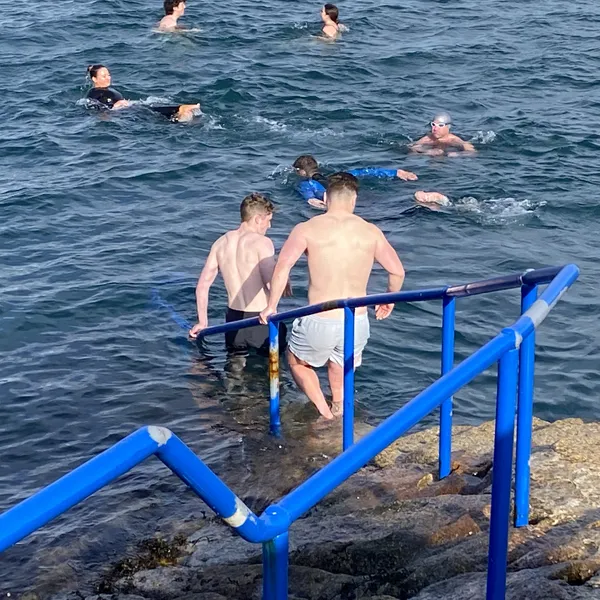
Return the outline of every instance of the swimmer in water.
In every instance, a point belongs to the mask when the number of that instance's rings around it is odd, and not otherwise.
[[[296,172],[302,179],[297,189],[301,196],[313,207],[325,209],[324,194],[327,183],[327,178],[320,173],[317,160],[311,155],[303,155],[294,160],[293,167]],[[348,170],[348,173],[358,178],[372,177],[379,178],[399,178],[405,181],[417,180],[417,175],[412,172],[399,169],[387,169],[371,167]]]
[[[336,39],[341,30],[341,26],[338,22],[339,12],[338,8],[333,4],[327,3],[322,7],[321,14],[321,18],[324,24],[322,31],[325,37],[329,39]]]
[[[440,112],[435,115],[430,124],[431,128],[431,132],[409,146],[411,152],[427,154],[433,156],[439,156],[445,154],[449,156],[456,156],[460,153],[477,153],[475,147],[469,142],[463,140],[458,136],[450,133],[450,129],[452,122],[449,113],[445,112]]]
[[[158,30],[164,32],[171,32],[184,29],[177,25],[177,22],[180,17],[184,15],[186,4],[185,0],[164,0],[164,7],[165,15],[159,23],[158,26]]]
[[[87,98],[104,107],[113,110],[123,109],[131,106],[131,102],[125,99],[118,91],[111,87],[111,77],[110,72],[106,66],[98,64],[88,66],[87,72],[94,86],[88,91]],[[200,109],[200,104],[182,104],[184,105],[164,106],[148,106],[148,108],[165,116],[172,120],[181,122],[190,121],[193,117],[196,111]]]
[[[418,204],[428,207],[432,210],[437,211],[444,206],[449,206],[451,203],[448,197],[438,192],[426,192],[421,190],[414,193],[414,197]]]

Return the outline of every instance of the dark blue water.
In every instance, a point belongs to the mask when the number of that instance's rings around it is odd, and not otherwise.
[[[183,22],[200,27],[201,32],[172,36],[152,33],[162,3],[114,0],[49,3],[37,0],[20,5],[20,15],[4,11],[1,22],[0,252],[2,257],[0,311],[0,509],[8,508],[137,428],[150,422],[171,427],[240,493],[268,497],[299,481],[331,432],[314,430],[314,413],[302,407],[287,373],[283,378],[285,437],[281,449],[266,436],[266,387],[262,365],[229,364],[217,339],[201,357],[164,310],[155,308],[149,296],[158,281],[162,296],[187,318],[194,320],[194,283],[212,242],[226,229],[237,226],[239,202],[250,191],[267,192],[278,204],[272,234],[278,248],[293,225],[315,213],[296,197],[290,164],[299,153],[314,153],[328,170],[372,165],[410,169],[419,174],[419,182],[377,181],[362,185],[357,212],[381,227],[399,252],[407,270],[406,289],[458,283],[549,264],[578,263],[583,276],[552,313],[539,332],[535,414],[543,418],[600,418],[597,396],[600,331],[597,320],[599,186],[597,125],[600,111],[598,4],[589,0],[576,3],[499,1],[494,3],[427,1],[388,3],[349,1],[339,6],[350,31],[334,45],[314,40],[320,6],[290,1],[284,5],[237,0],[215,6],[190,2]],[[141,537],[195,525],[203,507],[156,461],[150,461],[2,556],[0,563],[0,589],[13,595],[30,588],[41,593],[89,584],[102,564],[119,557]],[[389,320],[372,324],[372,339],[357,377],[358,423],[376,424],[436,378],[439,367],[440,308],[436,303],[399,306]],[[115,87],[132,99],[202,103],[203,116],[190,124],[173,124],[139,107],[105,117],[87,110],[80,101],[85,92],[85,67],[94,61],[109,65]],[[518,315],[517,292],[461,300],[458,307],[457,356],[465,357]],[[407,156],[406,143],[422,135],[435,110],[450,110],[457,132],[480,149],[475,158],[447,159]],[[493,417],[494,372],[486,373],[456,396],[456,421],[473,424]],[[452,197],[453,206],[444,214],[411,208],[416,189],[439,190]],[[305,304],[306,272],[302,262],[293,273],[296,298],[282,307]],[[221,320],[226,298],[220,281],[211,291],[211,322]],[[377,271],[369,290],[384,290],[385,277]]]

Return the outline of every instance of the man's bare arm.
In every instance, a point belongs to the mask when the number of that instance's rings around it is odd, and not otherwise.
[[[271,287],[271,282],[276,264],[275,250],[272,241],[266,237],[266,243],[262,244],[258,251],[259,257],[259,269],[264,288],[270,291]],[[283,296],[292,296],[292,288],[289,279],[283,292]]]
[[[473,144],[467,141],[463,141],[463,151],[466,152],[476,153],[477,151]]]
[[[426,152],[430,150],[429,148],[432,144],[431,138],[427,135],[423,136],[423,137],[409,145],[410,151],[419,153],[422,152]]]
[[[304,235],[304,224],[300,224],[294,228],[283,246],[276,264],[271,282],[270,296],[267,308],[261,312],[260,318],[262,322],[266,324],[268,316],[276,312],[278,304],[285,289],[288,281],[290,272],[292,268],[307,249],[307,241]]]
[[[379,233],[376,245],[374,258],[388,273],[388,285],[387,292],[396,292],[401,290],[405,277],[405,271],[401,261],[397,253],[380,230],[377,231]],[[376,306],[376,319],[385,319],[390,315],[393,309],[393,304],[382,305]]]
[[[272,278],[276,263],[274,246],[271,240],[265,237],[258,246],[258,255],[259,263],[258,261],[259,270],[263,284],[266,289],[270,289],[270,283]]]
[[[197,337],[198,332],[208,326],[208,319],[207,315],[209,292],[210,287],[216,278],[219,270],[215,247],[213,246],[198,280],[196,288],[196,298],[198,318],[198,322],[190,331],[190,337],[194,338]]]

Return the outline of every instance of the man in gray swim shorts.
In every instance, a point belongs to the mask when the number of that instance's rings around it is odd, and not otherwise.
[[[288,342],[288,349],[296,357],[312,367],[322,367],[329,361],[333,362],[343,368],[344,360],[344,318],[332,317],[326,313],[322,315],[312,315],[294,320],[291,337]],[[362,362],[362,353],[370,336],[368,313],[355,315],[355,338],[354,343],[355,367],[359,367]]]
[[[310,305],[336,299],[364,296],[374,261],[378,262],[388,273],[388,292],[400,291],[404,280],[404,269],[398,256],[379,228],[353,214],[357,198],[358,180],[349,173],[336,173],[328,178],[325,200],[327,212],[295,227],[282,248],[271,282],[271,291],[267,308],[261,312],[260,318],[263,323],[276,311],[291,270],[302,254],[307,253],[309,274],[308,298]],[[297,319],[294,323],[288,347],[288,360],[295,382],[315,405],[323,417],[331,419],[343,412],[343,310],[336,309],[327,312]],[[355,331],[355,367],[361,364],[363,351],[369,337],[369,322],[366,308],[356,310]],[[332,393],[332,405],[330,409],[322,391],[314,368],[326,364]],[[393,304],[376,306],[375,314],[377,319],[386,319],[393,311]]]

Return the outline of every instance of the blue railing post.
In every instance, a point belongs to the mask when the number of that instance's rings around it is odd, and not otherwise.
[[[353,443],[354,417],[354,343],[355,321],[355,308],[344,307],[344,374],[343,397],[343,450],[348,449]]]
[[[510,501],[513,457],[513,443],[515,423],[518,350],[512,348],[500,358],[498,372],[496,415],[493,465],[492,502],[491,510],[489,548],[488,555],[487,600],[505,600],[509,526]]]
[[[279,378],[279,327],[278,323],[269,322],[269,380],[270,402],[270,430],[272,435],[279,436],[281,432],[280,409]]]
[[[534,366],[535,362],[535,330],[522,341],[519,352],[519,382],[517,428],[515,492],[515,525],[519,527],[528,525],[530,478],[530,461],[533,419]],[[521,289],[521,312],[524,313],[537,300],[537,285],[523,285]]]
[[[442,402],[440,413],[439,454],[439,478],[441,479],[449,475],[451,470],[452,423],[452,412],[453,400],[451,396]],[[453,368],[454,358],[455,328],[455,299],[444,295],[443,304],[442,341],[441,374],[444,375]]]
[[[277,536],[271,540],[263,543],[263,600],[287,600],[288,596],[288,567],[289,535],[287,531]]]

